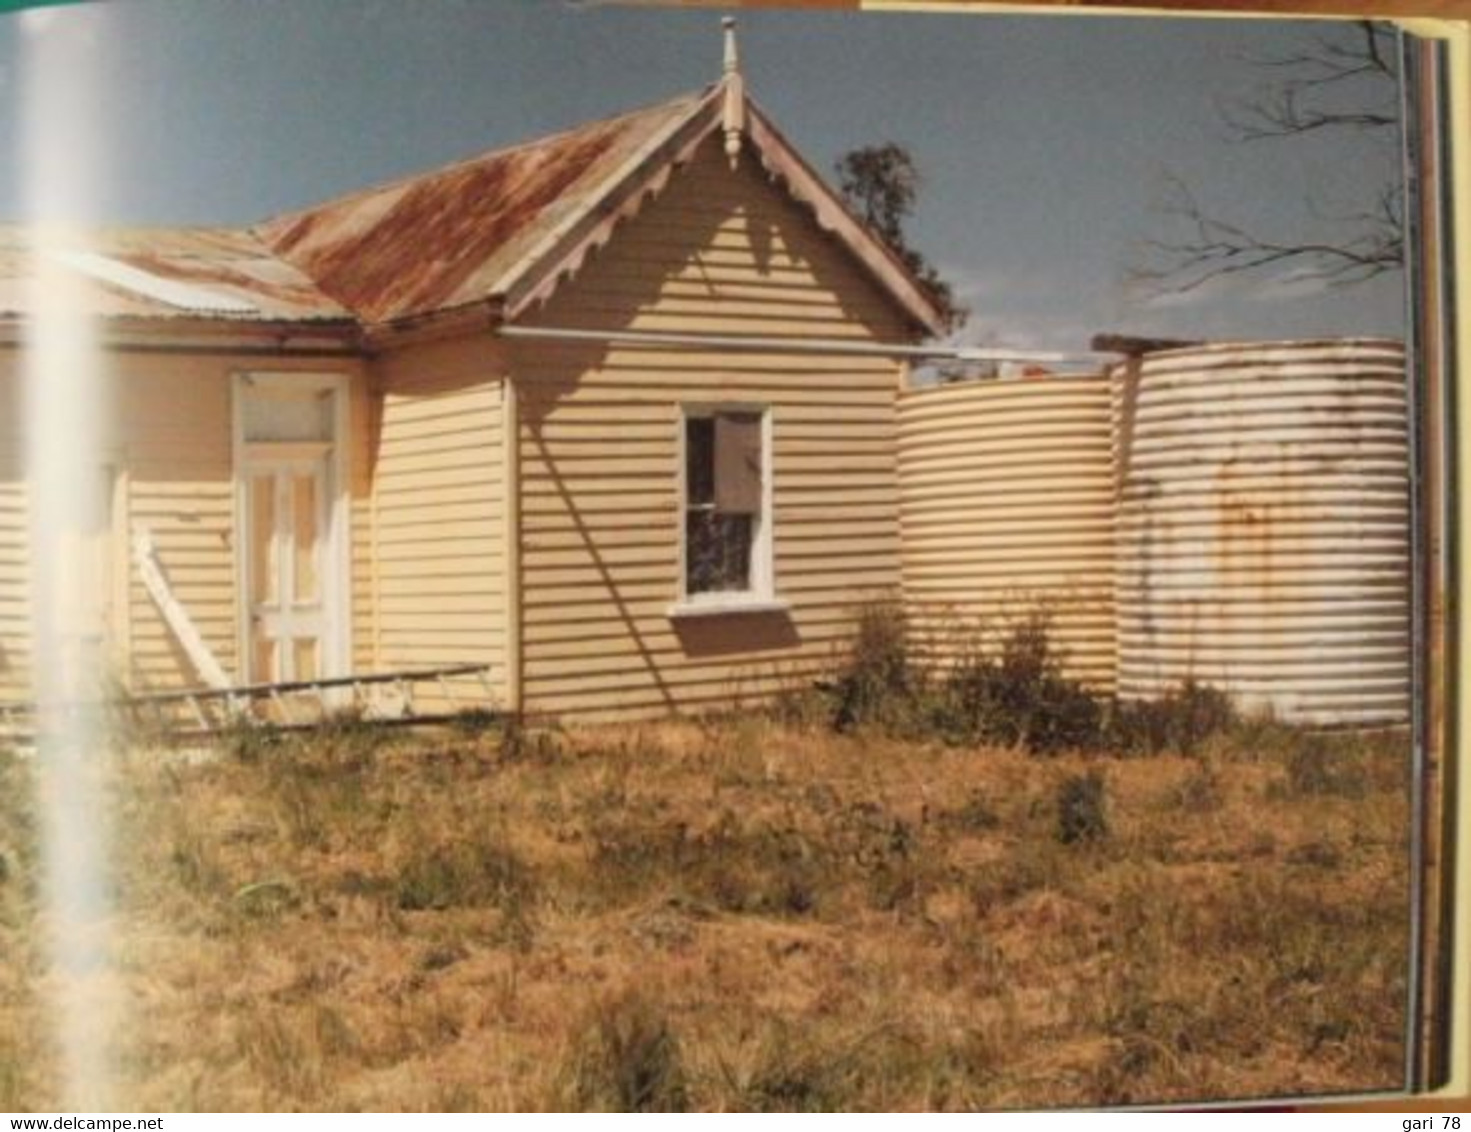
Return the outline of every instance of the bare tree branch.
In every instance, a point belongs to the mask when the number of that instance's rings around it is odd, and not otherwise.
[[[1294,136],[1314,130],[1344,128],[1352,130],[1391,128],[1398,126],[1396,73],[1391,62],[1392,33],[1387,27],[1361,20],[1340,37],[1318,36],[1311,47],[1274,56],[1249,58],[1248,62],[1270,76],[1266,85],[1251,97],[1230,101],[1221,107],[1224,121],[1238,140]]]
[[[1180,234],[1145,241],[1146,261],[1129,272],[1134,282],[1157,294],[1196,291],[1214,279],[1291,270],[1296,278],[1316,280],[1338,288],[1403,268],[1402,194],[1396,183],[1374,187],[1372,200],[1361,207],[1331,216],[1310,200],[1307,211],[1331,231],[1314,238],[1277,239],[1206,211],[1180,179],[1169,176],[1169,199],[1161,210],[1165,223]],[[1359,134],[1396,130],[1399,124],[1397,75],[1394,63],[1392,30],[1369,21],[1361,21],[1316,37],[1308,46],[1273,56],[1248,59],[1265,77],[1253,96],[1218,106],[1233,140],[1249,143],[1341,130]]]
[[[1146,240],[1145,247],[1157,257],[1154,265],[1135,267],[1130,276],[1151,291],[1182,293],[1194,291],[1215,280],[1290,265],[1302,280],[1319,280],[1336,287],[1356,283],[1402,267],[1403,237],[1398,189],[1390,188],[1382,191],[1373,209],[1340,218],[1355,229],[1339,241],[1277,240],[1206,213],[1183,182],[1171,176],[1173,199],[1162,211],[1186,233],[1175,238]]]

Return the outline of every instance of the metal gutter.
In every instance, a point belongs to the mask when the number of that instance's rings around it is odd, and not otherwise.
[[[103,339],[102,346],[109,354],[133,354],[197,356],[287,358],[360,358],[363,351],[348,343],[333,345],[320,340],[297,344],[297,340],[280,340],[273,343],[248,340],[236,337],[213,340],[199,339],[187,340],[173,339],[151,340],[135,337]],[[0,351],[24,351],[28,344],[22,335],[11,336],[0,330]]]
[[[842,355],[904,359],[927,359],[972,362],[1009,362],[1047,364],[1097,364],[1118,360],[1118,354],[1095,352],[1050,352],[972,347],[895,345],[867,342],[801,337],[773,337],[614,330],[609,331],[558,327],[502,326],[495,332],[506,339],[615,345],[702,348],[767,352]]]

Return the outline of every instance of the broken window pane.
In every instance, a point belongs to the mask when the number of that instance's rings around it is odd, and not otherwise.
[[[713,504],[715,499],[714,469],[715,423],[714,418],[689,418],[686,422],[686,477],[687,505],[692,506]]]
[[[687,515],[686,536],[687,592],[691,594],[717,592],[741,592],[751,589],[751,556],[754,528],[754,515],[724,515],[711,509],[691,509]]]

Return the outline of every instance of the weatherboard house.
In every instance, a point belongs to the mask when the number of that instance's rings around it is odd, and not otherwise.
[[[69,274],[102,330],[109,386],[108,441],[90,459],[107,503],[75,561],[95,574],[95,608],[71,612],[131,691],[317,679],[458,665],[484,666],[494,703],[536,713],[648,714],[726,704],[827,663],[864,596],[895,589],[900,579],[896,412],[902,363],[876,347],[917,341],[941,326],[935,303],[897,257],[859,222],[746,95],[729,36],[724,77],[704,91],[242,228],[103,231],[76,248],[38,252],[25,229],[0,229],[0,701],[25,699],[31,678],[27,483],[22,466],[21,359],[38,256]]]

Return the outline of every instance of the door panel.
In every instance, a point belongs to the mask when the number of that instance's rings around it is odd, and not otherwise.
[[[322,640],[328,628],[323,592],[326,520],[326,457],[254,458],[246,478],[249,551],[247,561],[251,576],[248,587],[252,670],[249,678],[259,683],[321,678]]]
[[[279,555],[276,543],[277,517],[275,478],[272,474],[252,475],[249,482],[251,541],[250,563],[251,575],[250,595],[253,606],[273,604],[277,601],[279,571],[278,567]]]
[[[321,547],[319,514],[321,502],[320,477],[314,474],[304,475],[297,473],[292,476],[293,573],[294,597],[297,602],[320,602],[320,569]]]

